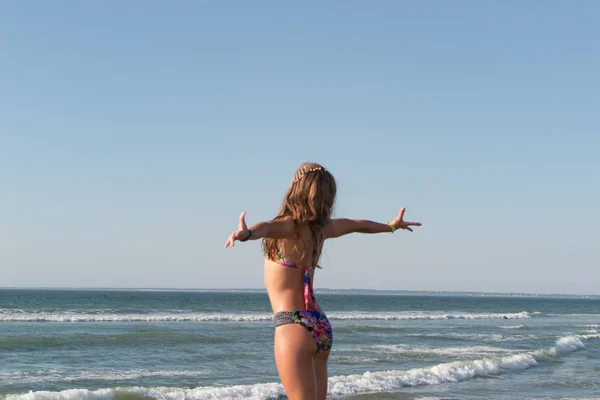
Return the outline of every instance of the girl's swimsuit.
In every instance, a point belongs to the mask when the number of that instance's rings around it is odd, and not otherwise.
[[[269,254],[265,253],[265,257],[272,261],[289,268],[302,268],[303,274],[304,297],[305,309],[293,311],[282,311],[275,314],[274,319],[275,327],[287,324],[299,324],[311,332],[317,347],[317,352],[324,352],[328,350],[332,347],[333,338],[332,329],[328,319],[322,311],[316,301],[309,272],[314,267],[300,266],[282,256],[281,252],[273,252]]]

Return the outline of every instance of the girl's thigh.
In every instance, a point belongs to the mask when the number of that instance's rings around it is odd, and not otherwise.
[[[314,360],[315,374],[317,386],[317,400],[325,400],[327,392],[328,384],[328,377],[327,364],[330,351],[330,350],[324,352],[319,352],[314,356]]]
[[[277,368],[287,396],[290,400],[317,400],[317,386],[315,369],[313,357],[316,351],[316,344],[310,332],[300,325],[294,324],[281,325],[275,329],[274,351]]]

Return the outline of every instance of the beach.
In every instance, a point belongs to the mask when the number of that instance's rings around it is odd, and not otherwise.
[[[46,290],[0,289],[0,398],[8,400],[149,398],[158,399],[285,399],[273,360],[273,326],[267,295],[263,291],[89,290]],[[334,332],[334,343],[329,365],[329,397],[343,399],[476,399],[480,398],[529,399],[600,399],[600,297],[512,296],[457,293],[386,293],[325,290],[317,293],[319,302],[331,320]]]

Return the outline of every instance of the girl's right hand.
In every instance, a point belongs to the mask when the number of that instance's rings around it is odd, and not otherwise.
[[[423,225],[419,222],[408,222],[403,220],[403,217],[405,212],[405,208],[403,207],[396,218],[392,223],[393,224],[395,229],[402,229],[407,230],[413,233],[413,229],[409,226],[419,226]]]
[[[246,212],[241,212],[239,219],[238,230],[232,233],[227,240],[225,244],[225,248],[230,246],[234,246],[235,240],[243,240],[248,238],[250,234],[246,224],[245,219]]]

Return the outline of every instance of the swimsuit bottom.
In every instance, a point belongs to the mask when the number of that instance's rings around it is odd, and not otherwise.
[[[333,337],[331,325],[325,314],[317,310],[299,310],[297,311],[282,311],[275,314],[274,319],[275,327],[288,324],[299,324],[311,332],[317,347],[317,352],[324,352],[328,350],[332,347]]]

